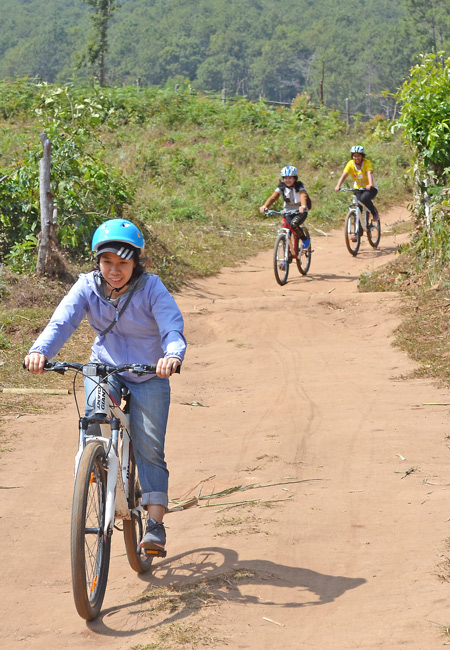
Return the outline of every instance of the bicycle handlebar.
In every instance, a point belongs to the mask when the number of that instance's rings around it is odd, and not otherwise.
[[[98,376],[102,377],[127,371],[137,375],[150,374],[156,374],[156,364],[123,364],[116,366],[92,362],[85,364],[61,361],[47,361],[44,366],[44,370],[49,371],[53,371],[62,374],[69,370],[80,372],[85,376]],[[174,372],[180,374],[181,366],[178,366]],[[22,366],[26,368],[24,361]],[[95,372],[89,372],[90,369]]]
[[[298,209],[297,209],[290,211],[284,212],[286,211],[278,211],[267,209],[264,214],[282,216],[286,217],[287,216],[291,216],[300,214]]]

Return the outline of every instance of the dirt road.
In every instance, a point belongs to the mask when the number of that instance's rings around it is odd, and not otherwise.
[[[450,624],[449,584],[441,579],[448,554],[448,407],[449,395],[427,381],[408,378],[414,364],[390,344],[398,319],[398,295],[357,293],[358,275],[390,260],[399,242],[385,231],[378,253],[364,243],[356,260],[346,252],[341,231],[326,237],[314,236],[314,255],[309,277],[301,278],[295,270],[285,288],[274,283],[270,250],[261,253],[247,263],[186,287],[177,299],[185,315],[189,351],[181,375],[172,381],[173,398],[167,448],[171,477],[170,497],[221,495],[199,501],[202,506],[167,515],[168,557],[145,576],[136,576],[128,566],[120,533],[113,535],[112,567],[103,612],[97,621],[87,625],[75,612],[71,595],[69,537],[73,460],[76,442],[72,397],[61,398],[61,412],[47,416],[26,416],[8,421],[13,450],[2,457],[0,487],[1,647],[37,650],[101,648],[112,650],[207,647],[258,650],[326,650],[385,649],[432,650],[445,644],[444,628]],[[408,216],[398,209],[384,216],[385,225]]]

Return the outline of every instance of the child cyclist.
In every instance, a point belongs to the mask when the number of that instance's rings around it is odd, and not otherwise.
[[[147,508],[149,517],[142,545],[146,549],[163,550],[166,542],[163,518],[168,506],[168,472],[164,455],[164,446],[170,399],[169,378],[184,359],[186,343],[183,333],[183,319],[177,304],[158,276],[146,272],[139,257],[145,244],[142,234],[133,223],[122,219],[111,219],[99,226],[93,235],[92,248],[96,255],[97,269],[81,276],[56,309],[49,323],[34,343],[25,359],[25,364],[31,373],[43,374],[45,360],[53,358],[85,317],[97,335],[92,347],[91,361],[113,365],[133,363],[157,364],[156,375],[138,377],[128,372],[108,378],[116,399],[120,402],[121,387],[127,387],[130,392],[130,411],[131,431],[142,491],[142,504]],[[92,380],[86,377],[86,416],[92,413],[94,396]]]
[[[359,145],[351,146],[351,160],[347,163],[341,176],[335,188],[336,193],[340,190],[342,184],[350,174],[354,181],[354,189],[358,189],[357,196],[358,201],[370,210],[373,216],[373,221],[379,221],[379,216],[378,211],[372,201],[378,193],[378,188],[374,181],[373,168],[371,161],[365,158],[365,151],[363,146]]]
[[[293,166],[286,166],[281,169],[281,181],[273,193],[259,209],[260,213],[264,214],[266,210],[282,196],[284,200],[283,211],[288,212],[298,209],[299,214],[294,216],[287,215],[285,217],[289,224],[302,241],[302,248],[307,249],[310,245],[310,240],[305,234],[300,225],[306,220],[308,212],[308,194],[302,182],[298,180],[298,175],[297,168]]]

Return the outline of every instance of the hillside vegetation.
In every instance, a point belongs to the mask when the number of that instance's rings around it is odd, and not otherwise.
[[[155,246],[150,247],[155,269],[172,285],[179,277],[214,272],[230,258],[248,254],[248,245],[265,246],[273,235],[257,209],[277,184],[282,165],[295,163],[313,201],[313,219],[318,228],[331,228],[345,211],[342,199],[332,191],[355,139],[364,141],[377,170],[381,206],[404,199],[408,191],[408,153],[393,137],[387,123],[378,118],[349,132],[339,113],[311,106],[307,96],[300,94],[291,107],[274,109],[261,101],[254,104],[243,99],[227,105],[181,87],[178,92],[154,88],[140,90],[135,88],[107,89],[72,86],[36,86],[27,82],[4,82],[0,84],[0,110],[6,119],[0,132],[1,170],[5,178],[0,187],[2,235],[0,239],[0,256],[14,270],[31,270],[35,262],[37,235],[40,228],[38,163],[42,153],[38,134],[44,130],[52,141],[52,189],[58,212],[58,236],[61,246],[73,260],[85,260],[94,228],[108,217],[124,216],[140,223]]]
[[[254,104],[243,99],[226,105],[183,87],[178,91],[154,88],[142,90],[132,87],[117,89],[40,85],[17,81],[0,83],[0,176],[7,176],[0,185],[0,260],[4,265],[0,280],[0,362],[4,362],[3,380],[15,385],[28,379],[15,371],[27,347],[79,270],[91,268],[90,240],[97,225],[111,216],[125,216],[138,223],[145,233],[150,269],[158,273],[172,290],[194,277],[210,274],[272,246],[278,223],[259,214],[258,208],[278,183],[281,166],[295,163],[314,203],[308,221],[315,236],[343,222],[347,201],[332,190],[349,156],[350,144],[363,141],[377,170],[380,209],[407,199],[412,192],[408,174],[409,152],[391,132],[388,124],[379,119],[358,126],[350,133],[340,115],[325,108],[315,109],[304,95],[297,98],[291,108],[272,108],[262,101]],[[58,237],[65,261],[65,269],[42,281],[34,276],[37,236],[40,229],[38,168],[42,152],[38,134],[45,130],[52,141],[52,189],[58,212]]]
[[[187,80],[197,91],[219,93],[225,88],[228,96],[240,95],[256,101],[262,96],[271,101],[289,102],[300,92],[308,92],[316,105],[323,99],[326,106],[345,111],[348,97],[351,114],[359,112],[371,117],[378,113],[392,118],[396,101],[388,95],[398,89],[419,52],[448,51],[450,41],[449,0],[401,0],[398,4],[385,0],[339,0],[292,0],[287,5],[275,0],[151,0],[124,0],[106,3],[99,0],[3,0],[0,30],[0,78],[40,77],[43,81],[65,83],[74,78],[86,78],[98,73],[98,40],[91,20],[103,6],[115,9],[107,18],[105,69],[106,85],[133,85],[139,78],[141,85],[173,85]]]

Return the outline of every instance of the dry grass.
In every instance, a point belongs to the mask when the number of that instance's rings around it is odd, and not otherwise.
[[[71,285],[73,278],[68,278],[66,282],[44,278],[20,276],[4,271],[0,277],[0,417],[3,423],[7,422],[26,414],[57,412],[59,402],[54,396],[30,393],[25,395],[2,393],[4,388],[54,388],[72,390],[73,378],[50,373],[40,376],[33,376],[22,369],[22,361],[32,343],[47,323],[55,307]],[[58,358],[66,358],[73,361],[87,360],[93,338],[92,330],[85,320],[80,327],[63,348]],[[0,430],[0,453],[9,450],[13,445],[13,438],[5,433],[5,425]],[[19,424],[12,428],[20,429]]]
[[[228,645],[227,641],[214,635],[209,626],[205,626],[203,618],[190,618],[205,612],[205,608],[219,606],[221,602],[225,602],[239,594],[239,585],[249,581],[254,582],[258,577],[255,571],[244,569],[234,569],[217,576],[202,579],[186,584],[156,587],[152,587],[136,601],[142,606],[141,615],[151,619],[155,626],[159,624],[153,640],[145,645],[134,646],[131,650],[156,650],[179,649],[188,650],[200,647],[208,647],[220,645]],[[183,622],[168,622],[180,617],[190,616],[189,621]]]
[[[252,515],[247,515],[248,516],[223,517],[217,520],[214,525],[217,528],[226,528],[226,530],[221,530],[214,536],[218,537],[222,537],[239,534],[239,535],[268,534],[264,528],[265,525],[273,521],[272,519],[265,519]]]
[[[240,584],[249,580],[253,582],[257,577],[257,572],[242,568],[230,570],[219,575],[175,586],[154,587],[149,589],[145,594],[136,600],[140,603],[148,603],[151,607],[145,610],[146,614],[152,614],[163,611],[172,612],[184,610],[197,611],[205,607],[227,600],[226,596]]]
[[[450,277],[446,269],[438,269],[430,263],[419,268],[416,260],[411,254],[405,253],[397,256],[393,262],[379,269],[372,274],[362,276],[359,285],[360,291],[398,291],[402,298],[402,322],[396,331],[394,345],[406,352],[418,365],[412,376],[432,378],[446,386],[450,386]]]
[[[218,643],[228,645],[226,642],[214,636],[209,628],[201,625],[189,622],[190,623],[172,623],[157,631],[156,636],[156,640],[144,645],[133,646],[130,650],[168,650],[168,648],[186,650],[194,650],[199,647],[208,647],[217,646]]]
[[[412,374],[416,376],[433,378],[446,386],[450,386],[450,329],[449,325],[450,307],[450,287],[437,286],[429,289],[419,289],[417,293],[404,303],[403,310],[403,321],[396,333],[396,340],[395,345],[408,352],[409,356],[418,363],[418,369]]]

